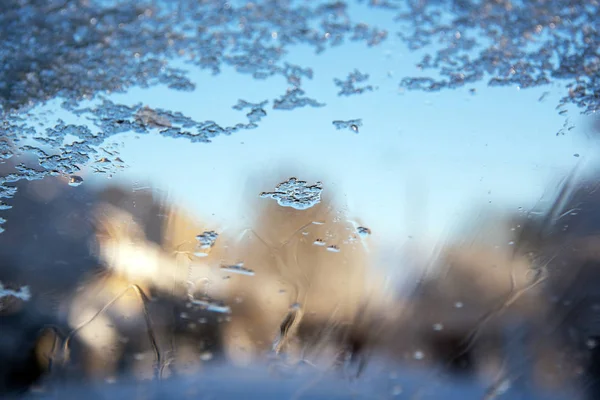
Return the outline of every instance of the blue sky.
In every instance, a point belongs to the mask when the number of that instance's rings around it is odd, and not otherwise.
[[[402,243],[409,239],[431,244],[443,238],[464,219],[486,210],[529,208],[579,161],[593,161],[596,145],[585,140],[584,127],[576,110],[570,110],[569,115],[576,128],[563,137],[555,135],[566,119],[554,110],[563,91],[559,86],[522,90],[515,87],[489,88],[481,84],[436,93],[400,92],[397,86],[402,77],[420,75],[414,65],[419,58],[394,37],[398,27],[391,23],[392,14],[359,8],[362,19],[388,29],[391,37],[380,46],[369,48],[362,44],[349,43],[317,55],[310,49],[299,46],[291,50],[287,61],[314,69],[315,77],[302,83],[306,95],[328,105],[322,108],[303,108],[290,111],[272,110],[272,100],[267,107],[267,115],[257,129],[215,138],[211,144],[197,144],[151,135],[135,138],[129,134],[116,137],[122,143],[121,157],[131,167],[113,179],[151,182],[175,199],[181,201],[209,223],[228,227],[246,223],[252,211],[244,208],[247,178],[276,171],[286,165],[298,179],[324,182],[324,189],[346,204],[348,217],[372,229],[374,238],[381,243]],[[114,101],[130,104],[141,102],[151,107],[177,110],[197,120],[214,120],[222,126],[244,121],[244,112],[231,109],[239,99],[255,102],[277,98],[285,92],[287,85],[281,76],[259,82],[226,68],[216,77],[206,71],[192,70],[191,75],[198,88],[193,92],[177,92],[164,87],[130,90],[127,94],[112,96]],[[371,75],[367,84],[379,87],[376,91],[348,97],[338,97],[333,78],[345,79],[355,69]],[[336,130],[331,121],[361,118],[363,123],[358,134],[345,130]],[[106,183],[105,176],[92,176],[85,181]],[[256,194],[274,187],[255,187]],[[543,102],[537,101],[546,90],[550,92]],[[468,92],[471,87],[478,89],[474,95]]]

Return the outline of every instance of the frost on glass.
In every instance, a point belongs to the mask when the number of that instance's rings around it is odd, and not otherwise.
[[[250,110],[246,115],[250,123],[254,124],[260,121],[262,118],[268,116],[264,108],[268,104],[269,100],[264,101],[259,103],[251,103],[240,99],[236,105],[231,108],[238,110],[244,110],[248,109]]]
[[[208,249],[214,246],[215,243],[218,237],[218,233],[214,231],[207,231],[198,235],[196,238],[200,247],[203,249]]]
[[[110,140],[121,134],[152,135],[184,140],[193,145],[207,144],[220,135],[249,134],[276,113],[288,115],[332,106],[311,91],[310,81],[321,72],[308,65],[291,64],[286,58],[295,47],[307,48],[318,54],[354,42],[370,48],[398,38],[420,56],[418,76],[399,76],[392,84],[402,89],[434,92],[465,87],[476,97],[475,83],[486,83],[489,87],[514,86],[523,89],[560,84],[565,88],[556,112],[565,116],[567,105],[576,105],[585,114],[597,113],[600,103],[599,5],[596,0],[578,4],[561,0],[519,1],[404,1],[382,0],[356,1],[394,19],[393,31],[362,22],[351,1],[199,1],[5,0],[0,2],[0,115],[0,159],[4,163],[0,178],[0,211],[20,207],[13,203],[19,181],[40,181],[47,177],[64,177],[71,187],[86,186],[80,172],[84,166],[108,177],[128,167]],[[207,273],[226,273],[220,281],[236,282],[240,293],[253,290],[250,301],[232,295],[224,302],[209,291],[187,292],[184,315],[205,311],[218,314],[211,327],[232,331],[230,349],[266,345],[277,353],[284,348],[293,348],[299,325],[317,335],[313,348],[336,352],[336,365],[358,364],[357,377],[363,368],[360,347],[368,340],[363,337],[342,338],[348,315],[343,315],[324,333],[319,331],[322,322],[349,304],[361,311],[371,306],[348,300],[328,303],[317,297],[300,298],[301,289],[265,278],[264,272],[272,270],[292,282],[307,280],[307,274],[288,266],[308,265],[316,277],[326,276],[332,265],[336,283],[349,281],[348,264],[366,266],[359,253],[371,238],[371,230],[363,226],[335,230],[335,224],[345,217],[327,215],[323,223],[323,185],[291,178],[273,187],[262,187],[261,202],[272,212],[261,223],[277,232],[292,215],[302,222],[289,234],[266,238],[248,227],[248,257],[218,260]],[[457,338],[479,336],[494,343],[500,323],[487,332],[483,324],[500,297],[504,308],[540,281],[524,255],[506,260],[494,252],[478,254],[459,248],[449,250],[444,265],[458,265],[442,281],[424,280],[407,313],[396,304],[381,314],[402,314],[404,330],[386,325],[388,338],[377,332],[378,345],[390,356],[419,367],[442,359],[444,346],[463,345]],[[112,96],[134,88],[167,87],[173,95],[198,90],[188,72],[201,69],[217,76],[226,67],[257,80],[274,80],[283,84],[277,95],[257,94],[227,105],[238,112],[233,124],[211,119],[198,120],[179,111],[155,107],[152,103],[121,104]],[[370,75],[345,62],[335,67],[333,83],[328,79],[326,88],[334,97],[366,99],[376,90]],[[189,251],[169,249],[175,254],[187,254],[176,263],[205,261],[222,240],[216,232],[194,229]],[[286,304],[281,316],[258,313],[262,323],[226,320],[234,310],[255,310],[288,294],[302,303]],[[324,120],[324,131],[336,129],[358,133],[362,115],[332,116]],[[27,286],[11,287],[0,283],[0,306],[6,301],[28,302],[30,294]],[[480,280],[470,278],[480,272],[482,261],[516,266],[509,274],[497,267]],[[381,384],[395,396],[404,392],[397,375]],[[305,291],[330,295],[333,288],[319,285],[324,279],[314,279]],[[530,320],[540,313],[524,306],[508,316]],[[509,379],[503,375],[487,398],[501,395]],[[45,107],[57,110],[65,117],[47,125]],[[186,326],[198,338],[196,330],[211,318],[202,315]],[[480,363],[494,355],[485,345],[473,356]],[[267,326],[280,327],[275,338],[255,333]],[[135,304],[143,311],[149,301],[140,295]],[[558,134],[566,134],[574,128],[567,120]],[[113,323],[101,315],[97,328]],[[308,311],[310,303],[322,311],[316,315]],[[341,350],[330,344],[337,340],[347,347]],[[159,251],[147,242],[143,252]],[[431,333],[444,333],[442,345]],[[187,283],[188,276],[178,278],[177,284]],[[162,254],[157,260],[175,262]],[[583,311],[594,315],[594,305]],[[594,339],[588,339],[588,347],[595,347]],[[25,164],[23,155],[35,161]],[[167,349],[155,358],[171,354]],[[552,249],[541,248],[553,257]],[[578,301],[570,292],[569,301]]]
[[[430,71],[438,73],[441,78],[424,76],[403,78],[400,85],[411,90],[436,91],[461,87],[481,81],[487,82],[488,86],[517,86],[522,89],[547,85],[555,81],[563,81],[567,87],[560,104],[573,103],[588,115],[600,110],[600,54],[597,49],[600,38],[596,22],[600,16],[600,7],[597,1],[575,3],[561,0],[529,1],[507,1],[462,1],[406,2],[407,7],[398,7],[397,20],[410,30],[397,33],[412,50],[424,49],[426,53],[418,65],[425,75]],[[441,47],[432,53],[426,50],[435,43]]]
[[[219,75],[223,65],[232,66],[238,72],[261,80],[281,75],[291,87],[281,97],[272,99],[274,110],[291,110],[304,106],[321,107],[325,105],[312,98],[301,88],[303,80],[313,78],[311,67],[290,64],[284,60],[287,47],[304,43],[320,53],[345,41],[361,41],[370,46],[377,45],[387,37],[388,32],[351,20],[346,3],[285,3],[269,1],[255,3],[201,2],[186,0],[176,2],[78,1],[68,2],[53,0],[45,2],[8,0],[0,3],[0,25],[2,29],[3,45],[0,50],[0,113],[3,117],[0,156],[6,160],[16,152],[26,152],[39,158],[39,168],[33,169],[22,167],[0,180],[0,199],[10,198],[14,189],[5,185],[22,179],[37,180],[47,176],[68,175],[74,184],[78,183],[77,173],[82,165],[94,162],[100,146],[112,136],[124,132],[143,134],[152,131],[164,136],[206,143],[216,136],[254,128],[266,115],[266,102],[252,103],[242,100],[233,108],[246,111],[246,118],[233,126],[224,126],[214,121],[195,121],[175,111],[157,109],[141,104],[132,107],[112,102],[102,96],[125,91],[132,86],[145,87],[164,85],[173,90],[192,91],[196,86],[188,79],[186,70],[172,66],[170,60],[184,60],[189,67],[205,69]],[[89,119],[95,128],[60,122],[54,127],[40,130],[35,123],[37,117],[30,112],[51,99],[61,102],[64,110]],[[113,169],[101,164],[95,166],[97,172],[109,173],[123,167],[117,164]],[[48,154],[40,147],[44,144],[51,145],[56,152]],[[78,139],[69,145],[64,142],[66,135],[73,135]],[[41,146],[32,145],[29,139],[37,141]],[[92,105],[82,107],[82,100]]]
[[[364,74],[357,70],[355,70],[349,74],[345,80],[338,79],[334,79],[335,85],[339,87],[338,96],[348,96],[357,94],[361,94],[365,92],[373,91],[374,89],[372,85],[367,85],[366,82],[369,78],[369,74]]]
[[[354,119],[345,121],[340,120],[336,120],[331,123],[335,126],[337,130],[346,129],[347,129],[355,133],[359,133],[359,127],[362,126],[362,119]]]
[[[563,1],[437,1],[431,2],[359,1],[394,16],[399,30],[393,33],[355,20],[346,2],[235,2],[182,0],[177,2],[71,1],[50,0],[46,2],[7,0],[0,5],[0,24],[3,34],[3,45],[0,50],[0,112],[3,116],[0,158],[9,159],[14,153],[26,152],[39,158],[39,169],[20,167],[0,180],[0,199],[9,199],[13,190],[5,185],[22,179],[37,180],[49,175],[75,176],[82,165],[93,162],[99,147],[115,134],[126,132],[142,134],[152,131],[164,136],[206,143],[216,136],[255,128],[267,115],[265,108],[269,100],[274,110],[292,110],[304,107],[325,107],[324,103],[311,97],[301,85],[314,76],[312,67],[288,63],[284,57],[291,47],[300,44],[311,46],[317,54],[347,42],[357,41],[369,46],[379,45],[392,35],[397,35],[413,50],[425,51],[419,66],[424,76],[402,78],[399,86],[411,90],[435,91],[456,88],[485,80],[489,86],[517,86],[523,89],[562,81],[567,86],[560,104],[573,103],[589,114],[598,110],[600,102],[598,31],[595,25],[600,16],[598,3],[594,1],[579,5]],[[141,104],[132,107],[113,103],[101,96],[124,91],[133,86],[146,87],[162,84],[175,91],[192,91],[196,86],[187,78],[187,70],[172,65],[172,60],[184,60],[187,67],[203,69],[218,75],[224,65],[260,80],[281,76],[290,86],[282,96],[257,103],[240,100],[234,108],[247,114],[236,125],[224,126],[215,121],[196,121],[175,111],[157,109]],[[95,129],[61,122],[54,127],[40,130],[31,111],[49,100],[58,100],[66,111],[89,118]],[[346,96],[374,90],[368,82],[368,75],[355,69],[344,78],[335,79],[337,94]],[[117,163],[111,167],[96,165],[97,172],[110,173],[123,167]],[[559,134],[567,134],[573,127],[566,121]],[[50,155],[40,148],[45,143],[56,151]],[[65,144],[65,135],[77,136],[76,142]],[[357,132],[360,124],[351,122],[350,128]],[[79,105],[83,100],[93,105],[84,107]],[[28,139],[38,142],[40,146],[32,145]]]
[[[306,181],[302,181],[292,177],[286,181],[278,184],[273,192],[262,192],[260,195],[261,198],[270,198],[276,200],[279,205],[283,207],[290,207],[299,210],[306,210],[320,203],[323,189],[322,183],[318,182],[310,186]]]
[[[305,106],[316,107],[322,107],[326,105],[321,103],[313,99],[304,96],[305,92],[299,88],[293,88],[295,89],[288,90],[285,95],[284,95],[279,98],[274,100],[273,109],[288,110],[292,110],[296,108],[307,107]]]
[[[218,232],[212,231],[206,231],[196,236],[196,250],[193,254],[199,257],[207,257],[209,252],[215,244],[219,236]]]

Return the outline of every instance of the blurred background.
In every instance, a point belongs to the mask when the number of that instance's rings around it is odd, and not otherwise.
[[[598,328],[596,222],[599,85],[598,33],[594,23],[600,12],[597,3],[534,2],[258,1],[59,1],[9,0],[0,5],[0,115],[0,320],[1,392],[17,396],[81,396],[81,390],[123,397],[143,387],[150,396],[195,396],[207,390],[222,398],[239,398],[256,389],[261,398],[496,398],[595,398],[600,359],[596,353]],[[229,384],[234,381],[247,388],[236,393]],[[159,387],[150,380],[171,382]]]

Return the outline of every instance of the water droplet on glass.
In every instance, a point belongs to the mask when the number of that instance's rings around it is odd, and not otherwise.
[[[214,245],[219,235],[214,231],[206,231],[196,236],[196,240],[198,241],[198,245],[197,249],[194,253],[195,256],[200,257],[204,257],[208,256],[207,250],[211,249]]]
[[[244,263],[240,261],[240,263],[232,265],[226,266],[221,266],[221,270],[228,272],[244,275],[252,276],[254,275],[254,271],[244,267]]]
[[[362,120],[360,119],[354,119],[350,120],[336,120],[331,123],[336,127],[337,130],[346,129],[348,129],[354,132],[354,133],[358,133],[360,125],[361,127],[362,125]]]
[[[463,303],[459,301],[460,302],[457,302],[454,304],[455,308],[462,308],[464,304]]]
[[[443,330],[443,324],[439,323],[437,323],[433,325],[433,328],[435,331],[439,331]]]
[[[335,245],[332,245],[327,247],[327,251],[331,252],[338,253],[341,251],[339,247]]]
[[[69,183],[68,181],[69,186],[76,187],[82,184],[84,179],[79,176],[73,175],[69,177]]]
[[[424,353],[421,351],[416,351],[413,356],[414,358],[414,359],[418,360],[422,360],[424,357]]]
[[[324,246],[326,245],[325,241],[324,241],[321,239],[316,239],[313,243],[314,245],[319,246]]]
[[[211,352],[207,351],[202,353],[201,352],[200,357],[201,361],[209,361],[213,358],[213,354]]]
[[[196,236],[196,240],[198,241],[200,246],[203,248],[209,248],[213,246],[218,237],[217,233],[213,231],[206,231]]]
[[[196,299],[190,296],[189,303],[193,305],[199,306],[204,309],[214,312],[227,314],[231,312],[230,307],[223,304],[222,303],[209,298]]]
[[[360,236],[363,237],[369,236],[371,234],[371,230],[369,228],[363,227],[362,226],[357,228],[357,231]]]
[[[0,299],[6,297],[13,297],[19,299],[23,301],[27,301],[31,299],[31,294],[30,290],[28,286],[24,286],[20,288],[15,290],[14,289],[6,288],[0,281]]]

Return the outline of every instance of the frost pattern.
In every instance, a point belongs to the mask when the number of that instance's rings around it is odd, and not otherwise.
[[[38,158],[38,166],[18,165],[12,173],[0,178],[0,199],[10,199],[17,189],[8,184],[24,179],[35,180],[50,176],[63,176],[74,185],[81,183],[77,174],[83,165],[89,165],[97,173],[112,174],[126,167],[115,148],[109,148],[108,139],[120,133],[146,134],[150,132],[207,144],[216,136],[254,128],[266,115],[266,102],[252,103],[241,101],[233,108],[247,110],[244,120],[232,126],[224,126],[215,121],[196,121],[177,112],[153,108],[149,105],[114,104],[104,96],[125,91],[134,86],[145,88],[161,84],[173,90],[192,91],[196,86],[188,77],[188,71],[195,67],[217,74],[226,66],[257,79],[283,77],[289,86],[288,92],[278,99],[271,99],[274,110],[291,110],[301,107],[321,107],[325,105],[307,96],[301,86],[304,80],[314,78],[311,67],[292,64],[284,60],[288,47],[299,45],[311,46],[317,54],[346,41],[364,42],[368,47],[381,43],[388,35],[387,31],[352,21],[345,2],[285,2],[270,0],[250,3],[240,2],[181,0],[177,2],[150,0],[135,2],[126,1],[80,0],[68,1],[7,0],[0,2],[0,31],[3,35],[0,50],[0,137],[0,159],[9,159],[16,153],[30,153]],[[40,128],[39,117],[29,111],[48,101],[60,101],[64,110],[91,121],[92,126],[76,125],[60,121],[52,128]],[[68,135],[77,138],[73,143],[64,143]],[[41,146],[53,146],[51,155]],[[40,147],[29,142],[33,137]],[[82,108],[82,101],[92,105]]]
[[[397,34],[413,50],[425,50],[435,44],[442,47],[435,52],[425,54],[418,66],[421,71],[431,70],[442,77],[406,77],[400,82],[401,86],[411,90],[436,91],[461,87],[484,80],[491,86],[517,86],[522,89],[546,85],[557,79],[565,81],[568,91],[560,102],[576,104],[586,115],[600,110],[600,32],[597,28],[597,22],[600,18],[600,4],[596,1],[576,3],[564,0],[519,1],[503,0],[468,0],[460,1],[440,0],[429,2],[411,1],[404,4],[396,19],[405,29]]]
[[[322,107],[326,105],[313,99],[306,97],[302,97],[305,93],[302,89],[298,88],[293,88],[295,89],[288,90],[286,94],[275,100],[273,107],[274,109],[285,110],[290,110],[307,106],[316,107]]]
[[[303,107],[322,107],[326,105],[307,96],[302,84],[315,75],[311,67],[291,64],[284,59],[292,46],[305,45],[319,53],[349,41],[361,42],[368,46],[377,46],[389,36],[388,31],[353,20],[347,2],[312,2],[265,0],[254,2],[180,0],[176,2],[149,0],[139,2],[92,0],[5,0],[0,3],[0,31],[3,35],[0,50],[0,160],[10,160],[14,154],[25,152],[38,157],[37,165],[16,164],[12,172],[0,178],[0,200],[10,199],[17,189],[10,184],[23,180],[37,180],[49,176],[75,177],[83,165],[89,165],[98,173],[111,174],[126,167],[107,140],[119,133],[146,134],[150,132],[207,144],[216,136],[255,128],[267,115],[265,108],[270,100],[273,110],[292,110]],[[490,86],[517,86],[522,89],[550,84],[558,80],[565,83],[566,89],[558,110],[565,114],[564,105],[575,104],[587,115],[600,110],[600,34],[596,24],[600,17],[600,4],[596,0],[578,4],[563,0],[516,1],[502,0],[437,0],[433,1],[357,0],[381,11],[395,13],[399,36],[410,48],[425,53],[417,66],[424,75],[402,78],[399,86],[411,90],[436,91],[457,88],[484,81]],[[245,119],[228,127],[212,120],[196,121],[177,112],[152,108],[148,105],[116,104],[102,96],[125,91],[134,86],[145,88],[162,84],[172,90],[191,91],[196,86],[188,77],[189,69],[200,69],[219,74],[224,66],[257,79],[283,78],[288,86],[286,93],[278,98],[255,103],[240,101],[234,108],[246,111]],[[40,128],[39,117],[31,111],[48,101],[60,101],[64,110],[92,122],[92,127],[59,121],[55,126]],[[345,80],[335,79],[339,95],[346,96],[373,90],[366,82],[368,75],[354,69]],[[557,134],[566,134],[573,127],[567,120]],[[359,124],[351,123],[350,128],[357,132]],[[76,141],[65,143],[66,137],[75,137]],[[52,146],[51,153],[44,146]]]
[[[277,185],[274,192],[264,192],[260,194],[260,198],[271,198],[277,201],[280,206],[294,208],[298,210],[306,210],[321,202],[322,183],[318,182],[314,185],[308,185],[306,181],[300,181],[293,177],[288,180]]]
[[[238,2],[182,0],[177,2],[159,1],[114,1],[110,2],[81,0],[69,1],[5,0],[0,3],[0,24],[3,34],[3,44],[0,53],[0,108],[6,110],[14,109],[58,96],[73,99],[91,98],[99,93],[123,91],[133,85],[145,87],[162,84],[176,90],[193,90],[194,84],[186,77],[186,71],[169,65],[169,59],[184,58],[189,65],[219,73],[224,65],[231,66],[241,73],[250,74],[259,80],[280,74],[293,86],[300,86],[302,78],[312,79],[311,68],[289,64],[283,60],[287,46],[299,44],[311,46],[319,53],[346,40],[364,42],[370,46],[378,44],[387,37],[387,32],[365,24],[352,22],[346,3],[260,1],[252,3]]]
[[[335,79],[334,80],[335,85],[341,89],[338,93],[339,96],[348,96],[357,94],[361,94],[365,92],[374,90],[373,86],[369,85],[361,86],[357,86],[357,83],[361,83],[366,82],[369,78],[369,74],[364,74],[357,70],[355,70],[349,74],[345,80]]]
[[[337,130],[345,129],[348,129],[355,133],[359,133],[359,127],[362,126],[362,119],[353,119],[349,120],[345,120],[347,121],[340,120],[336,120],[331,123],[336,127]]]
[[[213,231],[206,231],[196,236],[196,239],[198,242],[199,247],[203,249],[208,249],[213,247],[218,237],[219,236],[217,232]]]
[[[256,123],[260,121],[264,117],[268,114],[266,112],[264,109],[267,104],[268,104],[268,100],[258,103],[250,103],[244,100],[239,99],[236,105],[231,108],[238,110],[243,110],[249,108],[250,110],[246,115],[250,123]]]

